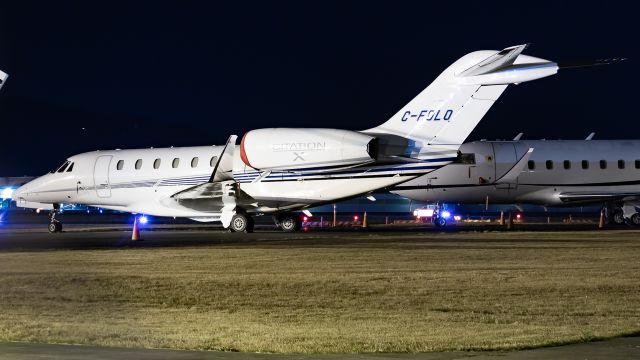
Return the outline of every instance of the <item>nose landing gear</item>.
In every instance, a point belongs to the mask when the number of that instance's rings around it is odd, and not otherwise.
[[[59,208],[60,207],[56,204],[49,214],[49,218],[50,222],[48,226],[48,231],[51,233],[61,232],[62,230],[62,223],[56,219],[55,218],[55,217],[58,212]]]

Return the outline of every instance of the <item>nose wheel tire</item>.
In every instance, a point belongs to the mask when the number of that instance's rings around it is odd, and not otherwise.
[[[230,230],[233,232],[253,232],[254,224],[253,219],[244,214],[235,214],[232,218],[230,226]]]
[[[630,224],[636,226],[640,226],[640,214],[636,213],[631,216],[629,220],[630,220]]]
[[[49,223],[48,227],[48,231],[51,233],[61,232],[62,230],[62,223],[61,223],[57,221]]]
[[[286,216],[282,216],[279,220],[279,225],[281,229],[285,232],[293,232],[301,228],[301,222],[298,216],[294,215],[284,215]]]

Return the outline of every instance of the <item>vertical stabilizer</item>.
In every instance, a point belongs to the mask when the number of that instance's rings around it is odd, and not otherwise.
[[[434,147],[453,150],[458,148],[466,139],[509,84],[516,84],[556,74],[558,68],[557,64],[546,60],[520,54],[526,47],[526,44],[507,48],[501,51],[478,51],[465,55],[447,68],[424,90],[382,125],[365,131],[370,134],[389,134],[409,139],[418,154],[424,149]]]

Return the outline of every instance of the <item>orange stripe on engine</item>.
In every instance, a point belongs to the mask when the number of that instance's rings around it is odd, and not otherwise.
[[[240,146],[240,156],[243,162],[248,166],[252,167],[252,166],[249,161],[244,147],[244,143],[247,135],[249,134],[247,133],[245,133],[242,138]]]

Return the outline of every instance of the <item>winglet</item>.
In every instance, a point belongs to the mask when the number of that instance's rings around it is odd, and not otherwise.
[[[237,135],[231,135],[226,143],[224,148],[215,166],[209,181],[210,183],[223,181],[228,180],[233,180],[233,161],[234,157],[235,145],[237,139]]]
[[[8,74],[0,70],[0,90],[4,84],[5,83],[7,78],[8,78]]]
[[[595,132],[590,133],[588,136],[587,136],[585,140],[588,141],[592,140],[594,138],[595,134]]]
[[[527,164],[535,148],[529,148],[528,150],[514,166],[503,176],[494,183],[499,184],[511,184],[516,183],[518,177],[524,168]]]
[[[522,138],[523,134],[522,132],[518,133],[513,139],[513,141],[518,141]]]

